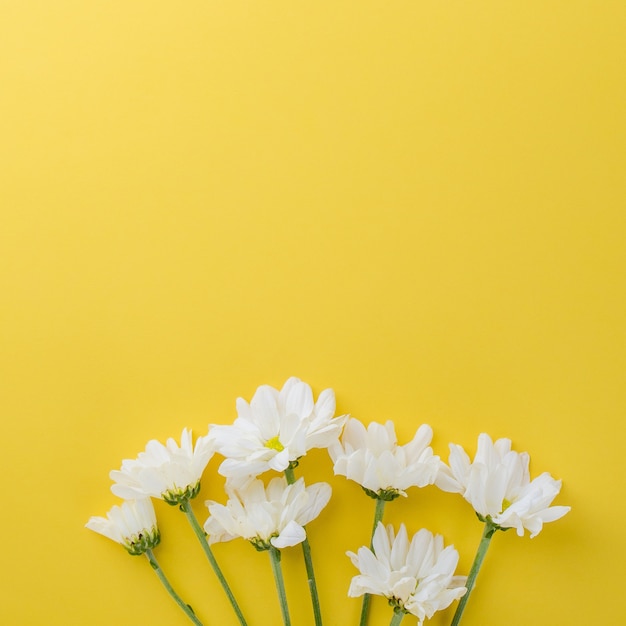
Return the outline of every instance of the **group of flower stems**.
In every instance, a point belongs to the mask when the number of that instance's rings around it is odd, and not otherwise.
[[[247,626],[247,622],[223,573],[217,562],[209,544],[206,535],[192,509],[189,497],[180,502],[169,501],[170,504],[176,504],[185,515],[200,543],[208,560],[224,591],[234,611],[241,626]],[[281,564],[281,557],[280,550],[268,543],[262,545],[258,543],[254,546],[260,551],[268,551],[279,600],[284,626],[291,626],[291,619],[288,606]],[[322,626],[322,618],[318,593],[309,541],[307,537],[301,543],[306,570],[314,617],[316,626]],[[167,579],[154,555],[152,549],[147,549],[143,552],[165,588],[177,604],[193,623],[199,626],[203,626],[190,605],[184,602]],[[284,473],[287,483],[292,485],[295,481],[295,463],[290,464]]]
[[[493,439],[481,432],[473,462],[458,444],[451,444],[448,466],[431,449],[432,427],[422,423],[409,443],[399,447],[393,422],[364,424],[346,415],[335,417],[334,391],[326,389],[315,402],[310,386],[291,376],[280,391],[266,385],[259,387],[249,403],[240,397],[237,401],[238,417],[232,425],[211,425],[208,436],[198,438],[194,448],[190,430],[183,429],[180,447],[171,437],[164,445],[152,439],[135,460],[124,459],[120,470],[110,472],[113,494],[126,500],[121,506],[114,506],[105,518],[92,516],[87,527],[121,544],[133,555],[145,554],[163,584],[189,619],[196,625],[201,624],[193,609],[178,596],[164,575],[152,551],[160,539],[151,498],[160,498],[185,513],[241,625],[248,624],[208,544],[238,537],[246,538],[257,550],[268,553],[277,590],[283,625],[292,626],[281,566],[281,549],[301,543],[315,624],[322,626],[322,615],[310,547],[304,527],[317,517],[330,498],[331,486],[324,482],[305,487],[304,480],[294,478],[300,459],[313,448],[327,448],[336,474],[358,483],[376,504],[369,550],[365,545],[357,553],[347,552],[360,574],[353,578],[347,595],[351,597],[363,596],[359,626],[367,626],[372,593],[386,597],[393,610],[390,626],[398,626],[407,614],[417,617],[419,626],[436,611],[446,609],[460,599],[451,626],[458,626],[494,532],[514,528],[521,537],[527,529],[532,537],[540,532],[544,523],[560,519],[571,507],[550,505],[562,486],[546,472],[530,481],[529,454],[512,451],[510,439]],[[457,493],[470,503],[485,529],[467,579],[453,575],[460,556],[453,546],[443,547],[442,537],[422,528],[409,541],[404,523],[398,532],[381,523],[387,502],[393,501],[410,487],[422,487],[434,484],[446,492]],[[226,477],[227,505],[207,501],[210,515],[203,528],[192,511],[191,500],[199,494],[201,477],[214,451],[225,457],[217,472]],[[266,488],[258,475],[270,470],[284,474],[284,478],[273,478]]]
[[[205,533],[193,511],[189,497],[180,502],[168,502],[172,504],[177,504],[186,517],[198,539],[209,562],[232,607],[241,626],[248,626],[247,622],[224,575],[217,562],[209,544]],[[498,530],[509,530],[496,525],[486,519],[481,540],[466,583],[467,593],[461,598],[450,626],[458,626],[493,535]],[[269,544],[254,544],[258,551],[268,551],[279,602],[284,626],[292,626],[281,565],[281,555],[280,550]],[[310,593],[315,626],[323,626],[322,617],[310,546],[307,536],[301,544],[307,577],[308,588]],[[165,588],[177,604],[192,622],[198,626],[203,626],[190,605],[184,602],[169,582],[159,565],[151,549],[147,549],[144,553]],[[375,510],[371,536],[370,547],[373,552],[373,539],[376,529],[383,518],[386,503],[396,498],[400,494],[394,493],[378,495],[365,490],[375,501]],[[363,594],[359,622],[359,626],[367,626],[371,600],[371,594]],[[390,626],[399,626],[407,612],[398,607],[393,610]],[[295,481],[295,463],[290,464],[284,473],[287,483],[292,485]]]

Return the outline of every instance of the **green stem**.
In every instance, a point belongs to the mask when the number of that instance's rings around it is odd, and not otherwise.
[[[284,474],[288,484],[292,484],[296,481],[294,469],[290,465],[284,470]]]
[[[310,545],[307,537],[305,537],[302,546],[303,555],[306,569],[308,585],[310,593],[314,616],[316,626],[322,626],[322,621],[320,605],[312,559]],[[290,465],[284,472],[288,484],[292,484],[296,481],[294,470]]]
[[[385,505],[385,501],[377,497],[374,519],[371,536],[370,544],[370,548],[373,552],[373,537],[379,522],[381,522],[383,517]],[[364,594],[362,604],[359,626],[366,626],[368,619],[371,596],[370,594]]]
[[[390,626],[399,626],[405,615],[404,611],[394,611],[394,613],[392,619],[390,623]]]
[[[206,538],[205,532],[200,525],[193,511],[189,499],[180,505],[180,509],[184,512],[198,539],[215,573],[233,608],[241,626],[248,626],[231,590],[214,556]]]
[[[164,574],[157,561],[151,549],[147,549],[145,554],[151,565],[164,587],[183,611],[196,626],[202,626],[202,624],[195,615],[191,606],[185,603],[175,591]]]
[[[377,499],[374,519],[371,536],[370,546],[373,550],[373,540],[374,534],[379,524],[382,520],[384,512],[386,501],[381,499]]]
[[[469,598],[471,592],[474,586],[480,568],[484,559],[492,537],[497,529],[491,522],[487,521],[484,527],[482,537],[467,579],[466,585],[467,591],[460,601],[453,618],[451,626],[458,626],[461,620],[462,615]]]
[[[272,545],[269,549],[272,568],[276,585],[280,603],[281,610],[284,626],[291,626],[291,624],[288,607],[281,566],[281,558],[280,551]]]

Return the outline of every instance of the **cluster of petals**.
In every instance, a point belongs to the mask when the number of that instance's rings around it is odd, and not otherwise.
[[[122,462],[121,469],[110,472],[110,478],[116,483],[110,488],[114,494],[127,499],[149,496],[163,499],[172,504],[177,504],[198,494],[202,474],[213,454],[213,450],[208,437],[199,437],[193,447],[191,431],[185,428],[182,432],[180,447],[172,437],[168,439],[165,445],[156,440],[148,441],[144,452],[139,453],[137,459],[127,459]]]
[[[240,537],[252,542],[258,549],[283,548],[301,543],[306,537],[304,526],[317,517],[329,501],[331,494],[331,487],[326,483],[317,483],[306,487],[303,478],[290,485],[283,477],[276,477],[270,481],[266,488],[262,480],[252,478],[235,486],[227,481],[226,489],[229,499],[226,505],[211,501],[206,502],[210,515],[204,526],[210,543],[227,541]]]
[[[335,397],[332,389],[324,389],[315,403],[311,387],[297,378],[293,377],[288,379],[280,391],[266,384],[258,388],[250,403],[241,398],[237,399],[236,406],[238,416],[233,425],[212,425],[209,434],[217,452],[226,457],[219,469],[219,473],[230,478],[243,478],[247,476],[256,476],[270,469],[281,472],[311,449],[328,447],[339,438],[346,416],[335,417]]]
[[[151,549],[159,543],[160,538],[154,509],[150,498],[140,498],[142,499],[124,501],[121,506],[113,506],[106,517],[92,516],[87,523],[86,527],[124,546],[128,552],[134,555],[143,554],[146,550]]]
[[[356,554],[351,552],[346,553],[361,573],[352,579],[348,593],[351,598],[367,594],[383,595],[398,610],[417,616],[419,626],[437,611],[447,608],[452,602],[465,594],[465,577],[453,575],[460,557],[452,545],[444,548],[442,537],[425,529],[419,530],[409,542],[405,525],[401,525],[396,536],[393,526],[379,523],[373,536],[372,549],[361,547]]]
[[[541,531],[544,523],[559,519],[571,509],[566,506],[549,506],[560,491],[561,482],[545,472],[531,481],[529,470],[529,453],[517,453],[511,449],[511,440],[503,438],[493,442],[488,434],[479,434],[477,451],[473,463],[460,445],[450,444],[449,467],[442,463],[436,484],[444,491],[461,493],[483,521],[489,521],[501,528],[515,528],[519,536],[523,536],[525,528],[533,538]]]
[[[405,490],[412,486],[422,487],[434,483],[440,466],[440,458],[434,454],[430,445],[433,434],[432,428],[425,424],[419,427],[412,441],[402,446],[398,445],[393,422],[387,421],[384,425],[373,422],[367,428],[357,419],[349,418],[340,441],[329,448],[329,453],[334,463],[334,472],[358,483],[367,490],[382,496],[387,494],[391,497],[399,495],[406,495]]]

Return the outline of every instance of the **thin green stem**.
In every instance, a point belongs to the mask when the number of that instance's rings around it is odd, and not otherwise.
[[[383,517],[385,505],[385,501],[377,497],[374,519],[371,536],[370,544],[370,548],[373,552],[373,537],[379,522],[381,522]],[[371,598],[371,594],[364,594],[362,604],[359,626],[366,626],[368,619]]]
[[[399,626],[403,619],[405,615],[406,614],[402,611],[394,611],[393,616],[390,623],[390,626]]]
[[[467,591],[460,601],[453,618],[451,626],[458,626],[472,590],[474,586],[480,568],[484,559],[492,537],[497,529],[491,522],[487,521],[484,527],[482,537],[467,579],[466,585]]]
[[[294,469],[290,466],[289,466],[284,470],[284,474],[288,484],[292,484],[296,481]]]
[[[310,545],[307,537],[305,537],[302,546],[303,555],[306,569],[308,586],[310,593],[314,617],[316,626],[322,626],[322,619],[319,598],[313,565]],[[288,484],[292,484],[296,481],[294,470],[290,465],[284,472]]]
[[[183,611],[196,626],[202,626],[202,624],[193,611],[190,605],[186,604],[175,591],[164,574],[157,561],[151,549],[148,549],[145,554],[150,564],[165,588],[174,600]]]
[[[188,500],[180,505],[180,509],[184,512],[198,539],[215,573],[233,608],[241,626],[248,626],[231,590],[214,556],[206,538],[204,531],[200,525],[192,509],[190,502]]]
[[[271,563],[279,599],[284,626],[291,626],[291,624],[287,602],[281,565],[281,558],[280,551],[272,545],[269,549]]]
[[[374,534],[378,526],[379,522],[381,522],[383,517],[386,501],[381,499],[376,499],[376,504],[375,513],[372,530],[371,537],[370,546],[373,550],[373,540]]]

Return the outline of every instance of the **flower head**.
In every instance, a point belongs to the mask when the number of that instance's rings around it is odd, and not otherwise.
[[[107,518],[92,516],[87,523],[86,527],[120,544],[132,555],[140,555],[153,548],[160,542],[160,535],[157,525],[154,509],[150,498],[141,498],[141,499],[124,501],[121,506],[113,506],[107,514]]]
[[[297,378],[293,377],[288,379],[280,391],[265,384],[258,388],[250,403],[239,397],[236,404],[238,416],[233,425],[212,425],[209,436],[215,445],[215,449],[226,458],[220,466],[219,473],[227,477],[243,478],[249,476],[256,476],[271,469],[281,472],[311,449],[327,447],[337,440],[347,416],[334,417],[335,399],[333,389],[325,389],[315,403],[311,387]]]
[[[211,515],[203,526],[208,535],[209,543],[232,540],[237,537],[241,537],[249,541],[259,550],[269,549],[270,545],[276,548],[283,548],[301,543],[306,537],[304,526],[317,517],[328,502],[331,494],[331,487],[326,483],[317,483],[306,487],[303,478],[289,485],[283,477],[272,478],[266,489],[261,479],[250,479],[237,486],[227,482],[226,488],[229,498],[226,506],[209,500],[206,504]]]
[[[502,438],[493,443],[488,434],[479,434],[477,451],[473,463],[460,445],[450,444],[449,468],[443,462],[436,484],[444,491],[461,493],[472,506],[482,521],[488,521],[502,529],[515,528],[520,537],[526,528],[534,538],[542,529],[543,523],[557,520],[571,509],[567,506],[549,506],[560,491],[561,482],[545,472],[531,481],[529,470],[530,457],[527,452],[518,453],[511,450],[511,440]]]
[[[391,524],[386,527],[380,522],[375,531],[372,543],[373,551],[366,547],[361,547],[357,554],[350,552],[346,553],[361,573],[352,579],[348,593],[349,597],[356,597],[367,593],[385,596],[396,610],[416,615],[419,626],[437,611],[447,608],[452,602],[465,594],[465,577],[453,576],[460,556],[453,546],[444,547],[442,537],[431,533],[425,529],[418,531],[409,542],[405,525],[401,525],[397,536]]]
[[[196,496],[200,488],[200,478],[213,453],[208,437],[200,437],[193,448],[191,432],[185,428],[182,432],[180,446],[170,437],[164,445],[155,440],[148,441],[144,452],[139,453],[137,459],[123,460],[121,470],[110,471],[110,477],[116,483],[110,488],[114,494],[126,499],[148,496],[160,498],[173,505],[182,503]]]
[[[361,485],[369,495],[385,500],[390,500],[400,495],[406,496],[405,490],[412,486],[423,487],[435,481],[440,463],[439,457],[434,455],[429,445],[432,439],[432,428],[425,424],[419,427],[412,441],[403,446],[398,446],[393,422],[388,421],[383,425],[373,422],[366,428],[358,419],[350,418],[347,423],[340,441],[329,447],[329,453],[334,463],[334,473],[345,476]]]

